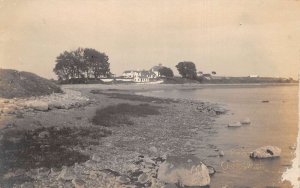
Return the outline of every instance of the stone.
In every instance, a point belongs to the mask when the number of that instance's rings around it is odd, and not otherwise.
[[[146,173],[142,173],[138,178],[138,182],[142,183],[143,184],[147,183],[149,181],[149,177]]]
[[[35,110],[40,111],[48,111],[49,107],[48,108],[48,104],[47,102],[39,101],[27,101],[26,104],[26,106]]]
[[[251,122],[250,118],[246,118],[240,121],[240,123],[244,125],[248,125],[252,123]]]
[[[24,188],[34,188],[34,184],[30,182],[26,182],[24,183],[19,187]]]
[[[281,149],[275,146],[263,146],[265,147],[261,147],[257,149],[250,153],[250,158],[257,159],[273,158],[280,157],[281,151]]]
[[[214,175],[216,172],[216,170],[211,166],[207,166],[209,173],[210,176]]]
[[[225,114],[226,113],[226,109],[225,109],[221,107],[218,107],[214,108],[214,110],[217,116],[218,115]]]
[[[72,180],[72,184],[73,184],[75,188],[85,188],[85,181],[84,181],[81,179],[76,178]]]
[[[156,147],[155,146],[151,146],[149,149],[149,151],[154,152],[152,153],[157,153],[158,151]]]
[[[177,188],[179,187],[175,184],[173,183],[169,183],[165,185],[161,188]]]
[[[92,160],[97,162],[101,162],[102,160],[100,156],[96,154],[93,154],[92,159]]]
[[[39,133],[38,137],[43,139],[50,136],[50,133],[47,131],[43,131]]]
[[[179,183],[180,185],[187,186],[208,186],[210,183],[210,179],[209,172],[208,168],[204,165],[198,157],[191,155],[187,155],[185,156],[168,156],[165,162],[164,162],[159,166],[158,173],[158,179],[163,182],[168,183],[174,184]]]
[[[128,177],[124,176],[118,176],[116,179],[116,181],[122,184],[125,184],[130,182],[130,179]]]
[[[56,109],[54,108],[59,109],[69,109],[71,106],[65,101],[51,101],[49,104],[49,108],[52,109]]]
[[[73,170],[69,168],[65,167],[64,167],[61,172],[57,178],[58,180],[61,179],[67,181],[73,180],[75,177],[76,176]]]
[[[224,152],[223,151],[219,151],[219,156],[222,157],[224,156]]]
[[[241,127],[241,123],[239,122],[235,122],[234,123],[230,123],[229,122],[228,127]]]

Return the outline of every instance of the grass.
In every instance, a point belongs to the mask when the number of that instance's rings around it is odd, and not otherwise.
[[[92,120],[93,125],[94,124],[99,125],[107,127],[114,126],[118,126],[124,124],[128,125],[132,125],[133,123],[130,119],[131,116],[136,117],[144,117],[150,115],[156,115],[160,114],[156,106],[152,106],[148,104],[145,104],[133,105],[125,103],[120,103],[122,104],[113,105],[100,109],[97,110],[95,115]]]
[[[176,101],[172,99],[165,99],[153,97],[144,96],[140,95],[132,94],[122,93],[104,92],[100,90],[92,90],[91,93],[94,94],[100,94],[108,96],[111,98],[123,99],[126,100],[135,101],[144,102],[159,103],[167,103],[167,104],[171,103],[175,103]],[[113,91],[115,90],[111,90],[109,91]]]
[[[9,172],[13,172],[18,169],[22,169],[26,170],[44,167],[49,169],[52,168],[59,168],[63,166],[70,166],[76,163],[86,162],[90,157],[83,154],[78,151],[72,150],[73,147],[78,146],[83,148],[92,145],[99,144],[99,138],[107,136],[111,134],[111,131],[97,127],[72,128],[64,127],[65,128],[52,127],[48,128],[41,128],[33,130],[11,130],[4,133],[0,143],[0,187],[10,187],[14,184],[20,182],[28,181],[28,177],[17,177],[5,178],[2,176]],[[44,136],[40,136],[44,133]]]

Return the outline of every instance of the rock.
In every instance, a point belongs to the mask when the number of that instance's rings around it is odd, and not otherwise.
[[[27,101],[26,104],[26,106],[35,110],[40,111],[48,111],[49,107],[48,108],[48,103],[41,101]]]
[[[235,122],[234,123],[230,123],[229,122],[228,127],[241,127],[241,123],[239,122]]]
[[[26,182],[24,183],[19,187],[24,188],[34,188],[34,184],[30,182]]]
[[[43,139],[50,136],[50,133],[47,131],[43,131],[39,133],[38,137],[42,139]]]
[[[225,109],[221,107],[218,107],[214,108],[214,110],[217,116],[218,115],[225,114],[226,113],[226,109]]]
[[[173,183],[169,183],[165,185],[161,188],[177,188],[179,187],[175,184]]]
[[[72,180],[72,184],[73,184],[75,188],[84,188],[85,186],[85,181],[84,181],[81,179],[76,178]]]
[[[102,161],[101,157],[96,154],[93,154],[92,159],[93,161],[100,162]]]
[[[261,147],[250,153],[250,158],[257,159],[273,158],[280,157],[281,151],[281,149],[275,146],[263,146],[265,147]]]
[[[50,172],[51,171],[47,168],[41,167],[43,168],[39,168],[37,171],[37,177],[38,179],[42,179],[49,176]]]
[[[63,101],[51,101],[49,104],[49,108],[52,109],[56,109],[54,108],[59,109],[70,109],[71,105],[69,104],[67,103],[69,102]]]
[[[263,100],[262,103],[269,103],[269,100]]]
[[[219,151],[219,156],[222,157],[224,156],[224,152],[223,151]]]
[[[59,175],[57,179],[59,180],[60,179],[67,181],[73,180],[75,178],[75,174],[73,170],[69,168],[65,167],[64,167]]]
[[[212,166],[207,166],[209,173],[210,176],[214,175],[216,171]]]
[[[240,123],[244,125],[248,125],[252,123],[251,122],[250,118],[246,118],[240,121]]]
[[[174,184],[179,183],[184,186],[208,186],[210,183],[209,169],[202,163],[198,157],[190,155],[186,155],[188,156],[180,156],[182,157],[174,156],[168,156],[165,162],[164,162],[159,166],[158,173],[158,179],[166,183],[172,183]]]
[[[296,150],[296,146],[295,145],[293,146],[289,146],[289,149],[292,150]]]
[[[149,151],[154,152],[152,153],[157,153],[158,151],[156,147],[155,146],[151,146],[149,149]]]
[[[130,182],[130,179],[128,177],[124,176],[118,176],[116,179],[116,181],[122,184],[125,184]]]
[[[142,173],[138,178],[138,182],[142,183],[143,184],[147,183],[149,181],[149,177],[146,173]]]

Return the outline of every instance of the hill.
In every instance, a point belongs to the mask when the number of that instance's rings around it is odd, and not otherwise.
[[[54,93],[61,93],[62,91],[59,86],[58,86],[53,82],[37,75],[29,72],[20,72],[15,70],[7,69],[0,69],[0,97],[4,98],[25,97],[48,95]]]

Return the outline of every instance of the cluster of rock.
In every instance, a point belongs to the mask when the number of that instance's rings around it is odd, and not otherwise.
[[[57,93],[52,94],[48,96],[35,97],[27,98],[2,99],[0,99],[0,116],[11,115],[17,114],[26,111],[34,110],[39,111],[46,111],[54,109],[68,109],[83,106],[87,104],[89,104],[89,99],[85,97],[82,96],[81,93],[73,90],[65,90],[63,94]]]
[[[218,105],[209,103],[202,102],[197,106],[197,110],[203,113],[213,116],[218,115],[225,114],[228,110]]]
[[[162,157],[149,157],[141,155],[134,159],[133,159],[128,171],[122,174],[118,172],[108,169],[98,169],[96,158],[92,157],[92,159],[80,164],[76,164],[71,167],[64,166],[61,170],[50,168],[52,169],[47,169],[43,168],[32,170],[26,174],[35,181],[26,182],[21,185],[16,186],[18,187],[45,187],[49,186],[56,187],[73,187],[77,188],[90,187],[163,187],[175,187],[194,186],[198,187],[203,186],[208,186],[210,183],[210,171],[200,160],[200,159],[194,156],[184,156],[178,157],[174,156]]]

